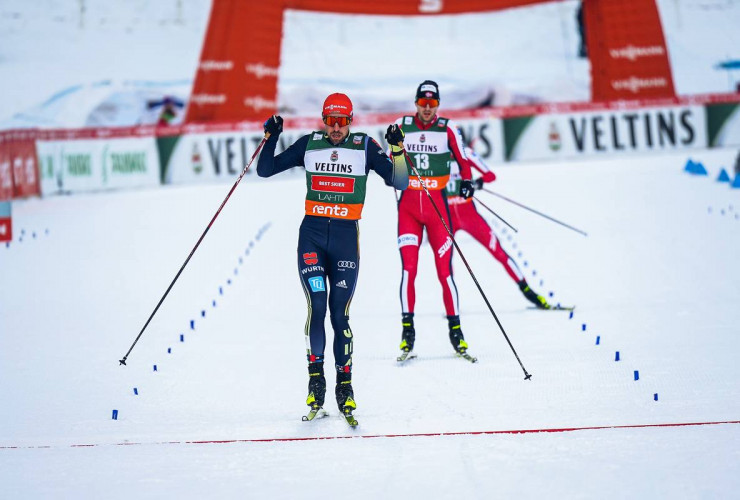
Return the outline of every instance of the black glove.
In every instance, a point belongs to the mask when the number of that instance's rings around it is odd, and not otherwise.
[[[395,124],[391,124],[387,129],[385,136],[387,143],[391,146],[400,146],[404,139],[405,135],[399,126]]]
[[[461,196],[465,199],[469,199],[473,196],[475,189],[474,184],[469,180],[462,180],[461,183],[459,194]]]
[[[282,132],[283,128],[283,118],[278,115],[273,115],[264,122],[264,130],[266,134],[274,135],[278,135]]]
[[[482,177],[478,177],[480,178],[476,178],[473,182],[473,184],[476,190],[479,190],[483,188],[484,182]]]

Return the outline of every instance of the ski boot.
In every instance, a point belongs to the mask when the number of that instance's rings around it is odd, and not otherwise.
[[[326,382],[323,370],[323,361],[309,363],[308,368],[309,375],[308,392],[306,403],[310,408],[309,413],[304,417],[304,421],[313,420],[322,410],[325,399],[326,386]]]
[[[468,348],[468,344],[464,339],[463,333],[461,329],[459,316],[448,316],[449,334],[450,341],[457,355],[473,363],[477,362],[477,358],[473,357],[467,352]]]
[[[542,309],[549,309],[552,307],[548,303],[545,298],[537,294],[530,288],[525,280],[523,280],[518,283],[519,287],[525,298],[534,304],[537,308]]]
[[[415,340],[415,332],[413,320],[413,313],[404,313],[402,316],[402,324],[403,328],[402,333],[402,341],[400,345],[401,354],[396,360],[400,362],[404,361],[409,357],[414,357],[411,353],[413,349]]]
[[[449,335],[450,341],[453,347],[458,354],[462,354],[468,349],[468,345],[464,339],[463,333],[461,329],[459,316],[448,316]]]
[[[354,398],[353,389],[351,383],[351,373],[348,367],[338,367],[335,392],[339,410],[349,425],[355,427],[358,423],[353,415],[356,405]]]

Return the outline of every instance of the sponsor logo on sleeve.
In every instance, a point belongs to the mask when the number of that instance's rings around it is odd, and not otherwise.
[[[398,237],[398,244],[399,248],[406,246],[419,246],[419,240],[417,235],[411,234],[403,234]]]
[[[323,276],[319,276],[317,277],[309,278],[308,281],[313,292],[325,292],[325,285]]]
[[[404,118],[404,124],[409,125],[413,124],[412,123],[412,117],[408,117],[408,116]]]
[[[354,144],[358,144],[357,145],[361,144],[362,140],[362,136],[354,136],[353,140]]]
[[[314,133],[313,136],[313,140],[321,140],[323,138],[323,134],[319,133]]]

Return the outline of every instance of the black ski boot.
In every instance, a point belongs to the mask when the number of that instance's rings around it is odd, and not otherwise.
[[[317,410],[323,407],[325,399],[326,386],[326,382],[323,369],[324,364],[323,361],[320,362],[309,363],[308,368],[309,375],[308,392],[306,403],[313,410]]]
[[[407,353],[413,350],[415,339],[415,332],[413,318],[413,313],[404,313],[402,316],[402,324],[403,328],[402,333],[402,341],[400,345],[400,348],[402,351]]]
[[[337,367],[338,372],[337,375],[335,393],[339,410],[342,414],[347,422],[351,427],[355,427],[359,424],[353,415],[353,413],[356,407],[353,390],[351,383],[351,372],[345,371],[345,367]]]
[[[467,351],[468,345],[464,338],[463,333],[461,329],[459,316],[448,316],[449,336],[451,344],[457,353],[462,355]]]
[[[525,298],[534,304],[537,308],[542,309],[549,309],[552,307],[548,303],[545,298],[541,296],[536,293],[530,288],[525,280],[523,280],[518,283],[519,287]]]
[[[339,410],[344,414],[346,409],[353,411],[356,407],[353,390],[351,383],[351,372],[338,371],[337,376],[335,393]]]

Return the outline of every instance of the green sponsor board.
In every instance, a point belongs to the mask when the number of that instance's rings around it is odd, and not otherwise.
[[[160,177],[163,183],[170,184],[214,182],[224,179],[235,179],[250,160],[263,137],[263,133],[259,131],[247,132],[196,133],[179,136],[169,136],[159,137],[156,141],[161,170]],[[483,119],[455,120],[454,124],[460,129],[465,141],[473,143],[476,151],[486,162],[499,163],[503,161],[503,142],[502,121],[496,117]],[[351,127],[351,131],[365,133],[378,142],[383,148],[387,147],[384,138],[389,123],[385,125]],[[309,134],[312,130],[289,129],[284,131],[280,136],[276,151],[277,155],[302,136]],[[256,161],[248,170],[247,175],[256,174]],[[295,174],[301,172],[290,170]],[[316,120],[319,127],[321,121]]]
[[[159,185],[158,172],[158,159],[154,137],[128,137],[124,138],[79,139],[64,141],[52,141],[40,140],[36,142],[41,174],[41,194],[62,193]]]
[[[506,146],[506,160],[511,161],[561,159],[591,156],[602,156],[659,151],[671,151],[707,147],[706,113],[703,107],[690,105],[667,107],[544,114],[504,119],[504,142]]]
[[[740,146],[740,103],[719,103],[717,104],[710,104],[705,106],[707,119],[707,134],[710,147],[735,146]]]

